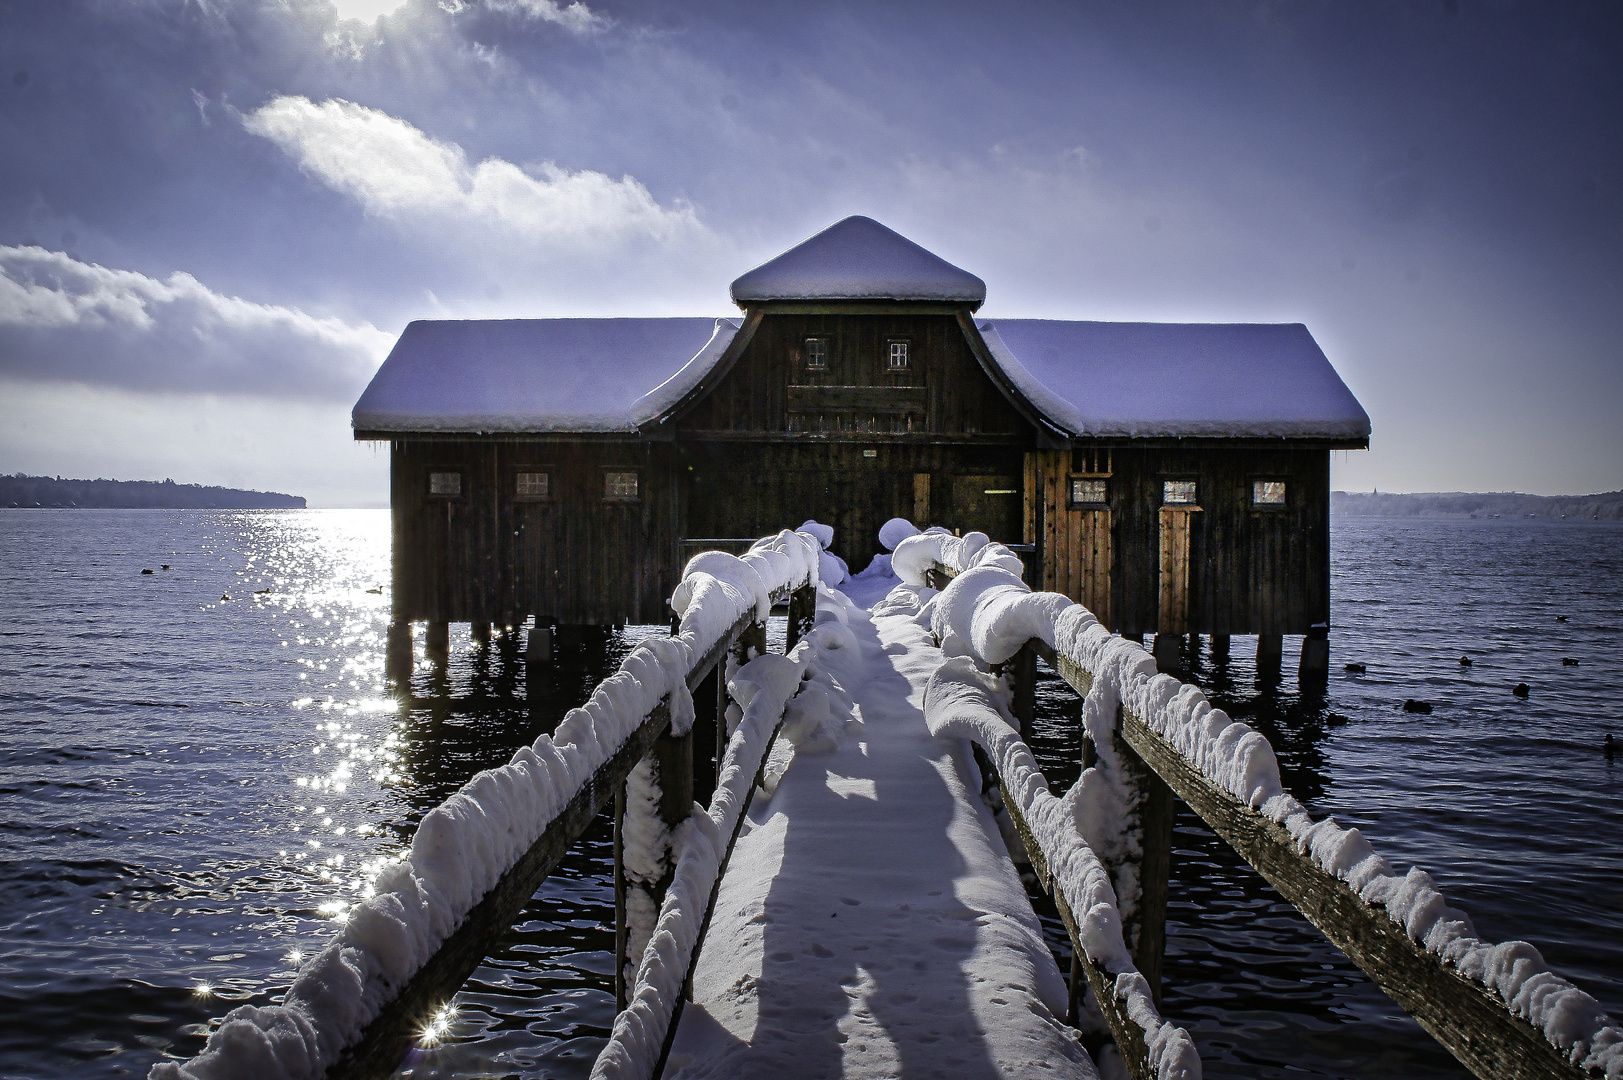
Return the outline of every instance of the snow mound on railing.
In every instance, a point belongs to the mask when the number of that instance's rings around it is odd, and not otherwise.
[[[1342,829],[1331,818],[1315,823],[1300,802],[1284,792],[1277,759],[1267,737],[1212,706],[1199,688],[1155,672],[1155,661],[1141,645],[1109,634],[1084,608],[1054,594],[1032,593],[1010,580],[1019,573],[1018,559],[1003,575],[988,567],[1004,567],[999,545],[982,542],[975,534],[961,538],[928,532],[901,541],[891,561],[899,577],[917,587],[930,567],[940,563],[959,574],[921,610],[945,648],[989,666],[1007,660],[1025,639],[1038,638],[1091,674],[1094,683],[1084,702],[1084,725],[1100,757],[1065,797],[1082,836],[1116,872],[1114,883],[1121,910],[1132,913],[1139,893],[1129,851],[1113,850],[1134,843],[1136,813],[1112,739],[1117,701],[1180,752],[1210,782],[1284,827],[1323,870],[1346,881],[1365,901],[1380,906],[1414,940],[1470,978],[1491,989],[1578,1066],[1623,1080],[1623,1032],[1593,997],[1550,971],[1533,945],[1515,940],[1494,946],[1479,939],[1467,916],[1448,905],[1428,875],[1416,868],[1399,877],[1357,829]]]
[[[481,772],[422,820],[408,853],[385,868],[372,883],[372,894],[353,908],[332,943],[302,968],[281,1005],[232,1009],[195,1059],[156,1064],[148,1076],[157,1080],[318,1080],[434,953],[661,702],[667,702],[675,734],[690,730],[695,712],[686,679],[694,666],[748,613],[763,619],[773,593],[817,582],[818,538],[787,531],[756,542],[753,561],[710,552],[695,557],[671,601],[681,620],[677,636],[642,641],[581,707],[570,711],[554,732],[517,751],[507,765]]]
[[[961,537],[954,536],[939,528],[933,528],[899,541],[893,553],[891,565],[896,576],[905,582],[916,585],[925,584],[924,574],[937,563],[959,573],[984,565],[999,566],[1017,575],[1021,573],[1022,565],[1017,555],[1001,544],[991,542],[984,532],[971,532]]]
[[[1000,708],[1001,685],[979,671],[968,657],[950,659],[932,675],[924,695],[924,716],[933,736],[967,738],[983,747],[994,762],[1008,797],[1013,800],[1042,852],[1054,882],[1076,921],[1084,950],[1093,962],[1116,976],[1115,993],[1130,1019],[1143,1031],[1152,1069],[1158,1080],[1200,1080],[1202,1065],[1188,1032],[1161,1019],[1146,981],[1134,968],[1122,933],[1122,920],[1106,867],[1078,830],[1071,806],[1052,795],[1031,753]]]

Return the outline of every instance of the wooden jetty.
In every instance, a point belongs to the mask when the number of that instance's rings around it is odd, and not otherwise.
[[[363,929],[309,963],[282,1007],[236,1010],[209,1042],[210,1069],[256,1045],[252,1031],[305,1029],[329,1080],[389,1076],[423,1041],[435,1018],[599,811],[615,805],[620,1015],[595,1077],[760,1076],[762,1064],[814,1060],[803,1039],[816,1036],[825,1065],[834,1017],[759,1006],[739,1025],[739,993],[761,995],[773,962],[802,981],[822,970],[849,972],[859,946],[909,1021],[919,1037],[895,1048],[906,1061],[961,1059],[962,1075],[1094,1075],[1094,1057],[1112,1043],[1133,1078],[1199,1076],[1192,1041],[1158,1014],[1173,804],[1179,798],[1479,1078],[1600,1076],[1623,1066],[1623,1033],[1588,996],[1541,967],[1526,944],[1487,945],[1433,892],[1410,908],[1382,882],[1412,892],[1416,878],[1396,879],[1356,833],[1314,821],[1279,788],[1278,769],[1260,734],[1222,718],[1223,737],[1190,740],[1215,715],[1135,644],[1107,632],[1083,606],[1023,585],[1018,555],[980,535],[923,534],[902,542],[893,564],[907,585],[866,611],[814,581],[813,560],[767,556],[820,551],[813,535],[783,533],[760,540],[741,558],[714,552],[695,559],[675,594],[681,620],[664,646],[645,645],[599,690],[640,680],[644,711],[593,728],[584,713],[556,734],[596,746],[602,764],[536,781],[555,806],[502,872],[402,976],[397,956],[377,956],[376,916],[402,910],[393,896],[440,894],[396,876],[350,918]],[[1095,851],[1025,747],[1038,665],[1047,665],[1088,702],[1120,702],[1077,748],[1084,779],[1109,765],[1131,808]],[[524,800],[484,773],[447,802],[487,800],[466,835],[414,841],[409,864],[432,878],[434,850],[480,847],[515,824],[501,815]],[[1031,916],[1007,852],[1022,854],[1053,899],[1072,940],[1068,994]],[[812,749],[802,698],[845,694],[862,718],[843,755]],[[693,806],[696,712],[717,716],[715,787],[708,810]],[[624,837],[649,828],[665,843],[658,866],[631,868]],[[789,610],[789,658],[764,654],[767,606]],[[956,1041],[942,1045],[940,1009],[904,1012],[923,993],[958,1003]],[[886,828],[897,829],[884,858],[830,860],[832,835],[849,851],[870,849]],[[776,933],[775,960],[740,980],[738,957]],[[362,981],[350,1002],[330,974],[340,958]],[[976,965],[1029,972],[1028,982],[975,976]],[[1008,814],[1016,840],[1008,850],[989,806]],[[856,1045],[856,1075],[882,1075]],[[1226,772],[1222,755],[1268,767]],[[678,683],[654,701],[661,666]],[[783,817],[798,819],[798,842],[784,840]],[[535,755],[523,749],[505,769],[523,771]],[[932,949],[957,959],[931,970]],[[820,988],[843,1002],[850,985]],[[773,902],[778,882],[800,883]],[[806,957],[778,946],[807,942]]]

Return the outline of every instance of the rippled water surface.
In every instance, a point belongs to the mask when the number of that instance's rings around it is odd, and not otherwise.
[[[406,705],[381,695],[389,537],[386,512],[210,512],[0,511],[0,995],[0,1077],[142,1076],[155,1060],[198,1051],[210,1021],[237,1004],[277,999],[301,955],[320,947],[377,862],[401,851],[420,816],[478,769],[501,762],[581,698],[649,628],[633,628],[606,642],[560,641],[558,663],[528,702],[522,653],[506,642],[478,651],[454,631],[449,673],[417,676]],[[1227,709],[1262,728],[1278,747],[1289,787],[1315,810],[1363,828],[1394,863],[1423,865],[1489,938],[1525,938],[1618,1016],[1623,1005],[1623,814],[1619,768],[1600,751],[1605,732],[1623,735],[1613,683],[1623,660],[1623,528],[1603,523],[1335,520],[1333,674],[1325,693],[1301,696],[1290,674],[1274,691],[1258,685],[1249,639],[1237,638],[1226,662],[1198,648],[1188,658],[1197,678]],[[1461,1069],[1194,818],[1183,814],[1177,823],[1165,1012],[1196,1035],[1210,1076],[1463,1076]],[[612,1018],[610,834],[600,821],[459,995],[450,1038],[410,1063],[412,1076],[585,1076]],[[1044,690],[1036,749],[1056,787],[1075,775],[1076,700],[1053,681]],[[1401,712],[1406,697],[1433,703],[1430,716]]]

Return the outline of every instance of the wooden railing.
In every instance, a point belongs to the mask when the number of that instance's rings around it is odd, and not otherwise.
[[[1346,882],[1323,869],[1283,827],[1211,782],[1177,749],[1127,707],[1117,713],[1116,745],[1135,773],[1143,834],[1143,854],[1139,873],[1142,895],[1131,934],[1134,961],[1159,1002],[1175,795],[1461,1063],[1483,1080],[1578,1080],[1598,1075],[1578,1066],[1494,992],[1450,966],[1415,940],[1382,908],[1363,899]],[[1085,982],[1101,1007],[1132,1077],[1152,1077],[1140,1028],[1116,1010],[1110,976],[1087,957],[1074,916],[1050,881],[1039,847],[1006,791],[1003,802],[1021,835],[1039,881],[1052,896],[1072,942],[1071,991],[1074,1009]],[[1013,683],[1011,709],[1024,739],[1032,729],[1038,657],[1080,696],[1087,697],[1094,675],[1038,638],[1030,640],[1000,669]],[[937,564],[926,576],[932,587],[943,588],[955,574],[951,568]],[[1091,746],[1080,747],[1086,768]]]
[[[359,1040],[327,1071],[328,1080],[368,1080],[392,1076],[438,1010],[453,996],[517,919],[534,894],[611,800],[623,803],[624,783],[636,764],[658,748],[679,759],[681,753],[659,743],[687,743],[691,784],[691,736],[670,737],[670,710],[663,700],[552,822],[530,848],[368,1026]],[[697,688],[741,638],[756,626],[752,613],[746,615],[695,666],[687,678],[690,689]],[[691,804],[691,785],[682,816]],[[616,857],[616,880],[623,880]],[[623,930],[616,935],[623,944]]]

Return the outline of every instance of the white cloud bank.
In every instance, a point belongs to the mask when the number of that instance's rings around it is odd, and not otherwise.
[[[486,7],[491,10],[520,15],[557,24],[576,33],[590,32],[604,28],[608,20],[588,9],[587,5],[577,0],[565,6],[553,0],[486,0]]]
[[[534,169],[535,176],[509,161],[491,157],[471,167],[460,145],[437,141],[398,117],[338,98],[317,104],[302,96],[279,96],[241,119],[246,129],[275,143],[316,180],[357,200],[372,215],[400,219],[413,218],[499,229],[504,235],[563,242],[620,241],[638,239],[665,240],[702,229],[690,207],[663,208],[643,184],[629,175],[617,180],[594,170],[569,171],[547,161]]]
[[[168,390],[258,394],[281,398],[352,401],[390,348],[393,337],[369,324],[354,326],[335,318],[319,318],[294,308],[261,304],[218,294],[182,271],[161,280],[131,271],[111,269],[36,247],[0,247],[0,375],[28,379],[113,385],[141,391]]]

